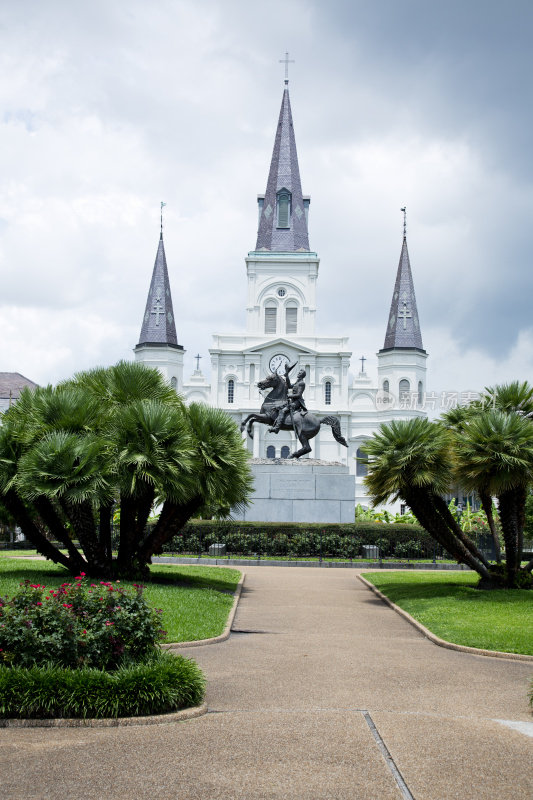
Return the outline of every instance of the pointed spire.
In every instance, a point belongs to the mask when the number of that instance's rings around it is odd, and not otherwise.
[[[158,247],[139,340],[137,347],[148,344],[153,345],[167,345],[179,347],[177,340],[170,287],[162,232],[161,232]]]
[[[256,251],[263,249],[278,252],[309,251],[309,245],[306,210],[309,203],[309,198],[303,199],[288,88],[286,80],[281,107],[266,191],[264,198],[260,198],[260,217]]]
[[[404,234],[402,247],[384,344],[383,350],[400,348],[417,349],[424,352],[423,347],[416,302],[413,280],[411,270],[406,238]]]

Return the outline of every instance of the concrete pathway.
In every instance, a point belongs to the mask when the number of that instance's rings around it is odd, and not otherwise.
[[[197,660],[207,674],[209,715],[189,721],[146,727],[105,729],[0,729],[2,799],[62,798],[84,794],[92,798],[178,798],[182,800],[284,799],[379,800],[447,800],[451,798],[530,800],[533,796],[532,758],[533,738],[496,720],[519,722],[527,732],[533,720],[526,700],[533,664],[466,654],[436,647],[363,586],[352,569],[246,567],[246,582],[229,641],[182,651]]]

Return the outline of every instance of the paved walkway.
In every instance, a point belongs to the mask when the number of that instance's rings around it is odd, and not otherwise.
[[[466,654],[434,646],[363,586],[352,569],[331,569],[246,567],[246,581],[230,639],[224,642],[183,652],[198,661],[207,674],[209,715],[189,721],[147,727],[104,729],[0,729],[0,751],[3,800],[77,797],[176,798],[183,800],[291,800],[335,800],[468,799],[530,800],[533,796],[532,758],[533,739],[500,723],[499,719],[532,724],[526,697],[533,664]]]

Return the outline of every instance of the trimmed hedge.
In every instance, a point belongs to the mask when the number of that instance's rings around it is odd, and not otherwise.
[[[346,524],[278,523],[242,522],[227,520],[195,520],[183,527],[177,535],[164,545],[163,553],[207,554],[212,544],[221,543],[226,545],[227,553],[236,556],[278,557],[282,556],[337,558],[353,559],[361,557],[363,545],[378,545],[382,557],[414,558],[423,557],[427,558],[442,557],[444,553],[427,532],[419,526],[407,524],[388,524],[376,522],[358,522]]]
[[[195,706],[202,702],[205,692],[205,679],[197,664],[181,656],[158,652],[143,662],[123,666],[112,672],[91,668],[71,669],[58,667],[51,664],[45,667],[0,667],[0,719],[16,718],[46,719],[55,718],[109,718],[143,716],[167,713]]]

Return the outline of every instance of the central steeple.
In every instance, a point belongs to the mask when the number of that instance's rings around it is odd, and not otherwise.
[[[256,251],[291,252],[309,251],[309,243],[307,223],[307,210],[310,202],[308,197],[303,198],[294,131],[287,79],[286,79],[265,195],[258,198],[259,208],[259,224]]]

